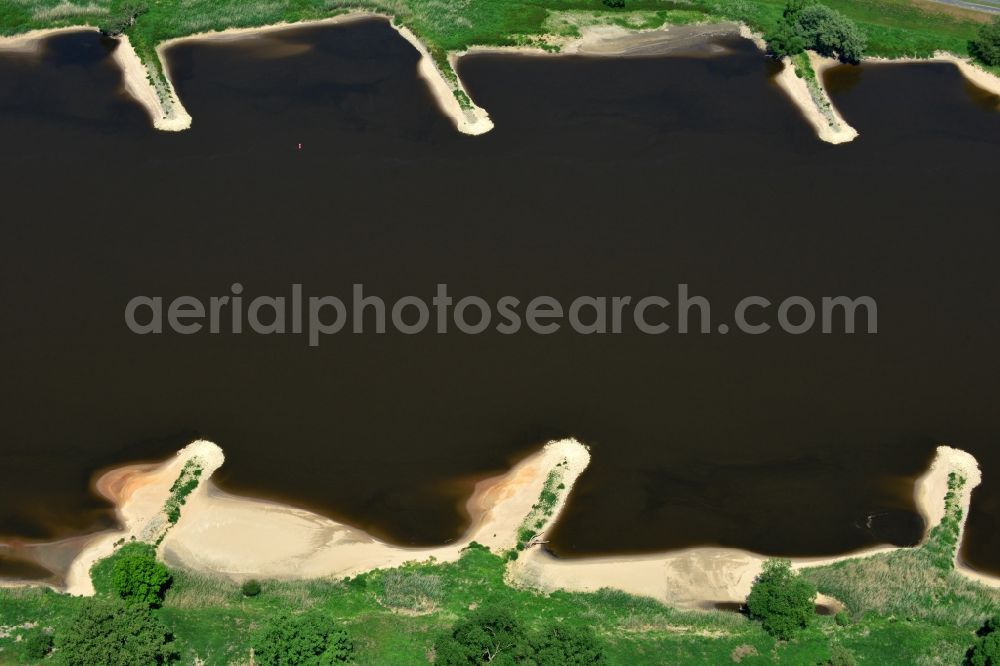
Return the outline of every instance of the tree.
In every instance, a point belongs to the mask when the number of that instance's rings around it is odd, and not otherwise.
[[[153,616],[148,607],[135,604],[129,604],[119,599],[96,598],[86,600],[68,627],[57,634],[55,643],[58,650],[55,654],[58,662],[67,666],[93,666],[97,664],[113,664],[117,666],[146,666],[171,663],[178,655],[172,648],[172,636],[161,622]]]
[[[1000,666],[1000,617],[989,619],[979,633],[979,637],[968,654],[968,662],[973,666]]]
[[[323,666],[351,661],[354,650],[353,642],[346,631],[333,625],[326,619],[312,613],[298,616],[279,615],[270,621],[253,636],[252,643],[255,663],[261,666]]]
[[[835,57],[847,63],[859,63],[867,44],[867,37],[851,20],[836,10],[817,3],[805,7],[798,13],[797,22],[808,48],[828,57]]]
[[[828,57],[836,57],[845,62],[856,63],[860,61],[867,44],[867,37],[851,20],[836,10],[811,0],[789,0],[784,9],[782,18],[771,32],[765,35],[769,52],[776,57],[793,56],[808,48]]]
[[[440,638],[435,645],[436,657],[435,666],[457,666],[487,663],[503,666],[514,664],[530,664],[534,650],[524,629],[507,609],[493,606],[489,606],[476,611],[466,618],[456,623],[451,632]]]
[[[26,655],[33,660],[40,660],[47,656],[52,650],[54,643],[52,634],[42,630],[39,630],[29,635],[25,640],[24,650]]]
[[[1000,17],[994,19],[992,23],[980,27],[977,39],[975,39],[969,42],[969,53],[984,63],[991,66],[996,66],[1000,65]]]
[[[757,576],[747,600],[747,607],[751,617],[760,621],[767,632],[779,638],[787,639],[799,630],[808,626],[814,617],[816,590],[811,583],[792,571],[790,560],[770,559],[764,563],[762,572]]]
[[[592,630],[587,627],[567,626],[560,624],[553,624],[543,631],[535,643],[535,663],[539,666],[583,666],[607,663],[603,648],[596,638]]]
[[[159,605],[167,588],[171,581],[171,575],[165,566],[157,561],[154,549],[147,544],[137,542],[123,546],[115,556],[112,572],[112,587],[115,593],[127,601],[155,606]]]
[[[98,27],[103,36],[118,37],[126,32],[128,28],[132,27],[141,15],[145,14],[148,10],[148,6],[144,4],[126,3],[119,7],[117,11],[112,12],[105,23]]]

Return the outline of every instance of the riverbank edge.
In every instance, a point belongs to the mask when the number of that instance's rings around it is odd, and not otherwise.
[[[672,607],[705,609],[721,602],[743,602],[767,556],[740,549],[699,547],[659,554],[559,560],[541,549],[547,533],[557,522],[568,501],[572,488],[591,460],[588,448],[574,439],[552,441],[505,473],[478,481],[466,505],[471,523],[461,540],[436,548],[408,548],[379,541],[361,530],[297,508],[222,492],[211,481],[211,475],[226,459],[220,447],[199,439],[160,464],[129,465],[109,470],[96,481],[96,490],[115,505],[121,529],[95,535],[74,559],[61,591],[76,595],[93,595],[90,568],[132,539],[156,544],[162,559],[172,567],[241,581],[249,578],[291,580],[346,577],[414,562],[454,562],[473,541],[508,559],[505,577],[509,584],[543,591],[593,592],[606,587],[653,598]],[[973,489],[982,481],[977,462],[968,453],[942,445],[924,474],[914,482],[914,502],[925,523],[924,541],[944,516],[949,474],[956,473],[965,480],[959,499],[962,515],[958,538],[961,543]],[[167,524],[164,509],[178,478],[192,462],[202,470],[199,486],[188,496],[176,524]],[[791,558],[795,569],[811,567],[901,550],[894,547],[880,547],[829,557]],[[1000,587],[1000,579],[970,569],[956,556],[956,569],[965,577],[987,586]],[[821,598],[819,602],[836,608],[837,600]]]
[[[158,73],[153,63],[143,63],[126,35],[121,36],[113,57],[122,71],[125,89],[148,113],[155,128],[164,131],[180,131],[190,128],[193,121],[176,91],[165,53],[175,45],[192,41],[225,40],[256,36],[270,32],[337,24],[373,18],[386,19],[393,29],[419,52],[418,73],[428,86],[441,112],[452,121],[459,132],[474,136],[488,133],[494,126],[488,112],[474,102],[457,72],[458,61],[465,55],[486,52],[556,56],[581,54],[589,46],[629,36],[662,32],[665,36],[676,25],[668,24],[655,28],[635,30],[611,25],[588,26],[576,37],[559,40],[556,50],[547,50],[537,46],[471,46],[463,51],[447,53],[449,72],[444,73],[424,42],[407,27],[399,24],[392,15],[366,10],[354,10],[327,18],[291,23],[284,22],[254,27],[196,33],[160,42],[155,48],[164,83],[156,85]],[[809,59],[816,73],[815,84],[811,89],[805,77],[798,76],[788,61],[774,81],[813,128],[818,139],[833,144],[848,143],[858,136],[858,131],[845,120],[830,99],[823,82],[823,73],[838,62],[809,52]],[[1000,96],[1000,77],[979,67],[971,59],[938,50],[931,58],[865,58],[862,62],[891,63],[945,62],[955,65],[968,82],[992,94]],[[40,41],[55,35],[81,31],[96,31],[96,27],[84,25],[30,31],[19,35],[0,37],[0,51],[37,52]],[[753,42],[763,54],[768,52],[763,38],[743,23],[721,22],[695,25],[711,27],[734,25],[740,36]],[[618,57],[613,54],[591,55],[595,57]]]
[[[618,589],[635,595],[651,597],[672,607],[709,609],[718,603],[742,603],[749,593],[754,579],[760,572],[767,556],[740,549],[713,547],[697,547],[660,554],[561,560],[539,549],[534,549],[518,558],[508,569],[509,582],[548,592],[563,590],[577,592],[593,592],[603,588]],[[1000,587],[1000,578],[975,571],[962,562],[958,555],[974,488],[982,481],[976,458],[963,451],[941,445],[925,473],[914,482],[914,498],[917,509],[926,522],[922,544],[944,517],[949,474],[956,473],[966,480],[959,498],[962,514],[955,565],[958,572],[966,578],[991,587]],[[828,557],[789,558],[796,570],[906,549],[884,546]],[[836,606],[836,600],[820,598],[818,602]]]

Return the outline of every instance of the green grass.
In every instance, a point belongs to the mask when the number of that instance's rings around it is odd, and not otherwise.
[[[504,560],[481,547],[470,547],[457,563],[409,565],[395,570],[377,571],[344,581],[264,582],[261,596],[246,599],[235,582],[176,572],[162,608],[154,611],[174,633],[185,663],[193,663],[197,656],[210,665],[247,661],[250,634],[263,620],[280,612],[318,611],[349,630],[359,645],[358,664],[426,664],[435,639],[471,608],[492,603],[508,604],[527,627],[538,628],[552,621],[591,627],[606,645],[610,664],[732,664],[732,654],[746,654],[741,664],[818,664],[829,658],[830,645],[841,644],[869,664],[957,663],[971,642],[976,623],[886,616],[872,613],[845,627],[838,627],[830,617],[819,618],[817,625],[788,642],[776,642],[755,624],[737,613],[673,610],[655,601],[613,591],[541,594],[508,586],[504,581]],[[19,629],[0,641],[0,663],[29,663],[15,638],[50,626],[58,633],[66,624],[81,600],[40,589],[0,589],[0,626],[38,623],[30,629]]]
[[[867,557],[848,560],[821,567],[803,569],[802,574],[816,584],[819,591],[833,596],[845,603],[854,616],[871,613],[903,620],[929,622],[936,626],[979,627],[987,617],[1000,614],[1000,590],[985,587],[967,579],[955,571],[954,565],[962,518],[958,495],[965,483],[961,477],[951,473],[945,504],[945,514],[940,524],[932,529],[925,543],[920,546]]]
[[[149,68],[165,99],[165,78],[155,47],[163,41],[200,32],[324,18],[353,9],[374,11],[408,27],[425,43],[444,75],[457,86],[457,79],[447,62],[447,54],[476,45],[515,46],[530,45],[551,50],[558,49],[558,38],[578,35],[581,23],[615,24],[634,29],[655,28],[667,23],[683,24],[723,20],[739,20],[764,33],[777,23],[786,0],[626,0],[625,9],[610,9],[597,0],[147,0],[148,9],[127,32],[139,55]],[[974,14],[936,6],[924,0],[824,0],[857,22],[869,37],[868,54],[887,57],[928,56],[941,49],[967,55],[967,41],[975,36],[979,24]],[[77,25],[101,25],[121,13],[122,0],[9,0],[0,5],[0,34],[14,34],[33,29]],[[468,99],[457,97],[464,107],[472,103]]]
[[[358,646],[357,664],[427,664],[436,639],[472,609],[496,603],[508,607],[532,631],[554,622],[590,627],[605,645],[609,664],[764,664],[815,665],[827,662],[835,645],[847,649],[863,663],[886,665],[958,664],[985,618],[1000,612],[1000,592],[962,578],[952,566],[962,518],[958,497],[965,480],[951,475],[944,518],[921,547],[802,570],[820,590],[843,601],[854,618],[844,626],[825,616],[790,641],[777,641],[741,614],[712,611],[680,611],[650,599],[610,590],[587,593],[556,592],[548,595],[506,584],[505,572],[510,555],[502,556],[474,543],[453,563],[428,562],[375,571],[345,580],[263,581],[261,595],[245,598],[238,582],[176,570],[161,608],[152,611],[173,631],[183,663],[226,664],[247,663],[252,633],[267,619],[279,613],[317,612],[349,631]],[[30,664],[24,642],[33,632],[65,630],[82,600],[40,588],[0,588],[0,664]],[[565,460],[550,472],[537,502],[522,526],[521,546],[550,519],[564,489]],[[116,554],[97,563],[91,572],[97,594],[113,594],[110,580]],[[196,475],[186,466],[173,488],[176,494]]]

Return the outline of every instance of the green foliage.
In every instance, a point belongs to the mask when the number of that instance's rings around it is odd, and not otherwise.
[[[603,648],[589,627],[557,624],[552,624],[535,640],[535,663],[539,666],[583,666],[607,663]]]
[[[788,639],[800,630],[809,626],[815,615],[815,599],[817,592],[814,585],[796,573],[792,572],[790,560],[770,559],[764,563],[762,572],[756,578],[747,601],[747,606],[751,617],[761,621],[763,628],[769,633],[781,639]]]
[[[969,42],[969,53],[985,64],[991,66],[1000,66],[1000,17],[994,19],[992,23],[982,26],[979,31],[977,38]]]
[[[350,661],[354,651],[353,643],[346,631],[333,625],[330,620],[315,613],[308,613],[300,616],[279,615],[269,620],[253,637],[254,662],[263,666],[322,666]]]
[[[148,11],[148,6],[144,4],[128,3],[119,5],[116,9],[99,27],[100,32],[107,36],[116,37],[123,34],[136,24],[139,17]]]
[[[982,629],[978,638],[969,653],[968,660],[971,666],[1000,666],[1000,616],[987,621]]]
[[[439,639],[435,645],[436,666],[460,666],[470,664],[492,663],[501,666],[528,662],[534,652],[526,631],[507,607],[489,606],[477,610],[456,624],[450,632]]]
[[[851,622],[850,617],[846,611],[840,611],[835,614],[834,619],[837,626],[843,627],[848,626]]]
[[[164,508],[166,514],[171,525],[176,524],[180,517],[182,507],[186,502],[186,498],[198,487],[200,478],[202,474],[202,468],[193,460],[189,460],[185,465],[181,473],[175,481],[170,490],[170,494]]]
[[[111,582],[113,592],[128,602],[157,606],[161,603],[164,594],[171,581],[171,575],[165,566],[157,560],[154,549],[147,544],[136,542],[124,546],[112,557],[113,561]]]
[[[36,660],[42,659],[50,653],[54,644],[53,634],[39,630],[29,635],[25,640],[24,650],[26,655],[30,658]]]
[[[857,666],[857,662],[852,653],[847,649],[840,645],[834,645],[831,649],[831,657],[828,662],[829,666]]]
[[[153,616],[148,608],[137,604],[128,604],[118,599],[99,598],[86,600],[68,626],[56,636],[57,661],[66,666],[87,666],[102,665],[129,666],[145,666],[170,663],[177,655],[173,648],[171,635],[163,624]]]
[[[614,9],[623,9],[625,6],[625,0],[602,0],[602,4],[607,7]]]
[[[260,582],[254,579],[250,579],[241,584],[241,592],[244,597],[254,597],[259,596],[262,590]]]
[[[386,607],[405,610],[413,612],[429,612],[436,609],[443,597],[443,581],[441,576],[422,571],[418,568],[410,566],[405,566],[398,569],[394,569],[382,572],[380,581],[382,590],[379,598]]]
[[[778,57],[791,56],[808,49],[829,57],[835,57],[845,62],[858,63],[863,55],[867,44],[867,37],[854,22],[836,10],[812,0],[790,0],[783,12],[781,20],[766,36],[769,52]]]

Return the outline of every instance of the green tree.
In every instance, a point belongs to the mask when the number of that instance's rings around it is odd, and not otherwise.
[[[598,641],[592,630],[587,627],[567,626],[560,624],[553,624],[543,631],[535,642],[535,663],[539,666],[585,666],[595,664],[606,664],[607,662],[602,645]]]
[[[59,663],[69,666],[113,665],[118,666],[146,666],[170,663],[178,656],[172,647],[172,636],[161,622],[153,616],[148,607],[135,604],[128,604],[119,599],[96,598],[86,600],[69,625],[57,634],[55,643],[58,650],[54,655]]]
[[[264,666],[323,666],[350,661],[354,651],[353,643],[346,631],[333,625],[330,621],[314,613],[296,616],[280,615],[267,622],[253,637],[254,663]]]
[[[113,591],[126,601],[157,606],[162,600],[165,592],[171,581],[170,573],[164,565],[157,561],[154,549],[147,544],[136,542],[122,547],[114,557],[111,582]]]
[[[969,42],[969,53],[984,63],[991,66],[996,66],[1000,65],[1000,17],[994,19],[992,23],[980,27],[977,38]]]
[[[478,610],[456,623],[451,632],[439,638],[435,645],[436,657],[435,666],[458,666],[487,663],[503,666],[514,664],[531,664],[534,651],[530,640],[522,626],[507,609],[490,606]]]
[[[765,37],[769,52],[776,57],[793,56],[808,48],[828,57],[835,57],[845,62],[856,63],[860,61],[867,44],[867,37],[851,20],[836,10],[811,0],[789,0],[783,11],[782,19]]]
[[[148,6],[144,4],[130,3],[126,3],[121,5],[110,13],[105,23],[99,26],[100,32],[106,36],[117,37],[124,33],[135,24],[139,17],[148,11]]]
[[[987,621],[980,632],[980,636],[969,652],[968,661],[973,666],[1000,666],[1000,616]]]
[[[867,44],[867,37],[851,20],[836,10],[818,3],[804,7],[798,14],[796,20],[808,48],[828,57],[835,57],[847,63],[859,63]]]
[[[801,53],[806,47],[805,40],[796,25],[786,20],[781,20],[773,30],[765,35],[765,40],[767,44],[769,54],[779,59]]]
[[[808,626],[815,615],[815,599],[817,591],[811,583],[792,571],[790,560],[770,559],[764,563],[762,572],[757,576],[747,600],[747,606],[751,617],[760,621],[767,632],[779,638],[787,639],[799,630]]]
[[[857,666],[857,662],[851,652],[842,646],[838,645],[834,645],[831,649],[831,659],[827,662],[829,666]]]
[[[29,635],[25,640],[24,650],[26,655],[33,660],[40,660],[47,656],[51,651],[54,644],[53,634],[40,630]]]

